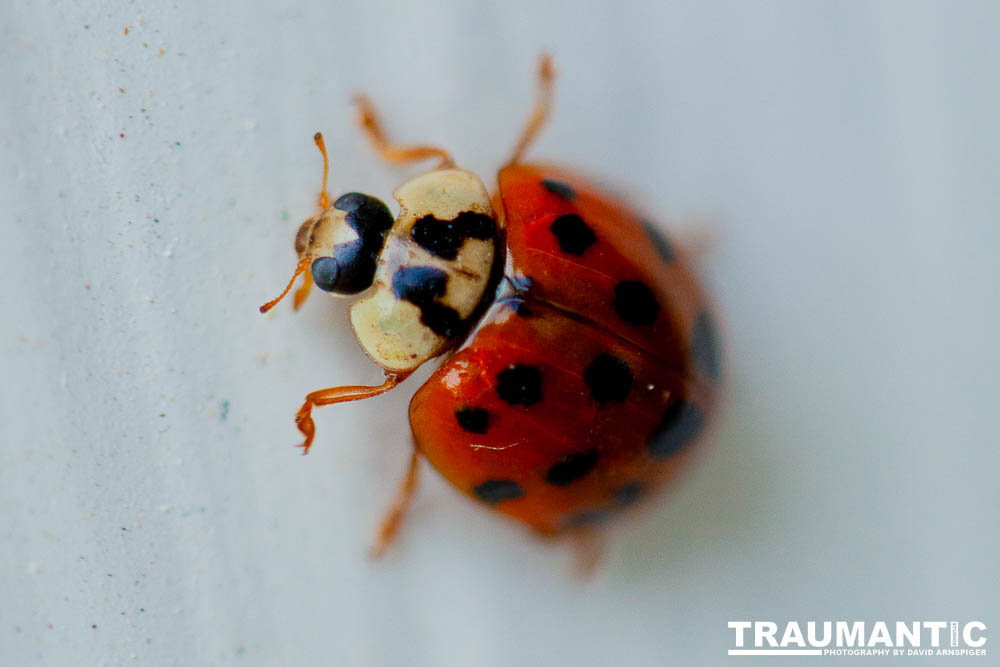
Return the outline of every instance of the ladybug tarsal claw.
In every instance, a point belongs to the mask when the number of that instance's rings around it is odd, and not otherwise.
[[[303,455],[307,455],[314,439],[315,431],[315,426],[311,416],[312,401],[307,400],[299,410],[295,417],[295,422],[298,429],[305,437],[305,441],[295,446],[303,449]]]

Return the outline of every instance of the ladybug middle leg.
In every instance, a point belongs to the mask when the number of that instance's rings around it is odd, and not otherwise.
[[[370,556],[375,559],[382,557],[397,535],[399,527],[410,504],[417,486],[419,466],[419,451],[414,447],[406,473],[397,492],[397,496],[387,511],[377,531],[375,540],[370,549]]]
[[[379,386],[352,385],[333,387],[319,390],[309,393],[296,415],[295,420],[298,429],[305,437],[304,442],[297,446],[303,447],[303,454],[307,454],[314,438],[315,426],[311,415],[312,407],[365,399],[385,393],[397,386],[407,375],[387,372],[385,382]]]
[[[526,150],[533,141],[546,122],[552,106],[554,71],[550,55],[544,52],[540,55],[538,69],[538,87],[536,103],[507,164],[509,165],[518,163]]]
[[[358,95],[355,99],[359,112],[359,121],[362,130],[370,140],[381,157],[386,161],[392,164],[403,164],[422,160],[436,156],[440,161],[438,169],[454,167],[454,161],[450,153],[440,147],[428,145],[403,146],[391,143],[387,139],[383,128],[377,117],[373,104],[365,95]]]

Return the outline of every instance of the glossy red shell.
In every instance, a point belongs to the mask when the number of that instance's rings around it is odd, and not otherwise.
[[[500,294],[471,335],[416,393],[410,404],[410,421],[419,451],[457,488],[546,534],[585,525],[608,518],[656,488],[678,471],[710,420],[719,376],[719,359],[712,318],[699,285],[680,254],[633,211],[569,171],[545,166],[513,165],[500,171],[499,182],[507,244],[507,265]]]

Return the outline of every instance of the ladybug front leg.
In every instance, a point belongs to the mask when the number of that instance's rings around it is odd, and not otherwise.
[[[390,143],[386,138],[385,133],[376,115],[373,104],[365,95],[358,95],[355,100],[359,110],[359,122],[363,131],[372,143],[379,154],[386,161],[393,164],[403,164],[422,160],[433,157],[440,158],[439,169],[454,167],[454,161],[450,154],[442,148],[428,145],[403,146]]]
[[[309,393],[296,415],[295,420],[297,427],[305,437],[304,442],[297,446],[303,447],[303,454],[307,454],[315,436],[315,426],[311,415],[312,407],[365,399],[385,393],[393,388],[405,379],[406,375],[395,373],[386,373],[386,380],[382,385],[374,386],[364,386],[352,385],[327,388]]]
[[[411,502],[417,486],[419,463],[419,456],[416,447],[414,447],[406,474],[397,492],[396,497],[386,513],[377,531],[375,540],[370,549],[371,558],[379,558],[384,554],[395,538],[403,518]]]

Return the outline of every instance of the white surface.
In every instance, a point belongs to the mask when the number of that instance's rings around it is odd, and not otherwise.
[[[293,3],[291,7],[108,2],[87,9],[70,2],[22,3],[2,9],[0,137],[3,291],[0,510],[0,665],[720,664],[732,641],[727,620],[984,620],[997,633],[998,467],[1000,179],[998,8],[995,3],[496,3]],[[332,190],[360,189],[386,198],[407,173],[382,166],[354,129],[349,97],[362,88],[373,96],[396,138],[440,142],[488,180],[506,154],[530,103],[535,55],[543,45],[554,53],[559,73],[557,113],[532,155],[577,165],[631,191],[666,220],[705,220],[720,239],[703,270],[727,320],[730,399],[720,440],[658,511],[621,530],[597,578],[583,585],[567,575],[569,555],[474,507],[428,473],[401,540],[384,562],[368,563],[363,549],[405,463],[409,437],[405,406],[419,378],[380,400],[317,410],[318,442],[310,457],[297,457],[292,416],[306,390],[379,379],[348,333],[344,305],[316,295],[298,316],[286,304],[262,318],[255,307],[281,290],[293,266],[292,235],[314,206],[320,166],[311,133],[323,129],[333,159]]]

